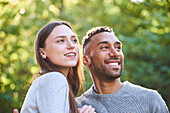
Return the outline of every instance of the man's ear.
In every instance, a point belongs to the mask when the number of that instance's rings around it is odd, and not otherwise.
[[[39,48],[40,53],[44,60],[45,58],[46,60],[46,54],[44,48]]]
[[[84,55],[83,58],[83,63],[85,66],[89,66],[91,63],[90,58],[86,55]]]

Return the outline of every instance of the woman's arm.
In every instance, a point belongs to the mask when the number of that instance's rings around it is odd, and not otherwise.
[[[65,77],[65,76],[60,73],[54,72],[53,72],[49,74],[39,79],[39,83],[37,88],[38,90],[36,95],[37,97],[37,106],[40,113],[68,113],[69,111],[69,89],[67,81]]]

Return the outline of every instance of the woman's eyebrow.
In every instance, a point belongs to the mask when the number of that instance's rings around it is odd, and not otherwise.
[[[57,38],[66,38],[68,36],[60,35],[56,37],[55,36],[55,40]],[[75,35],[71,35],[71,37],[77,37]]]
[[[78,37],[75,35],[71,35],[71,37]]]
[[[66,38],[66,36],[61,36],[63,35],[59,36],[56,36],[55,39],[58,38]]]

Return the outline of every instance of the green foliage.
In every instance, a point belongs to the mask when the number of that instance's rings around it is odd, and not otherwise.
[[[38,71],[37,65],[34,59],[34,41],[37,33],[40,28],[50,21],[61,19],[70,22],[77,34],[80,40],[91,27],[100,26],[111,26],[118,38],[122,41],[125,60],[125,65],[122,77],[122,81],[126,80],[139,85],[157,90],[162,96],[170,108],[170,57],[170,19],[170,0],[146,0],[143,2],[133,2],[125,0],[53,0],[29,0],[25,1],[17,0],[0,0],[0,106],[0,112],[6,113],[11,112],[15,108],[20,109],[29,86],[29,82],[32,77],[32,75]],[[86,90],[91,86],[92,82],[89,71],[85,68],[86,86]]]

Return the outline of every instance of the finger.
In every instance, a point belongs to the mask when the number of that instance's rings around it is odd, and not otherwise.
[[[90,112],[89,112],[92,108],[92,106],[88,106],[84,109],[83,113],[92,113]],[[92,112],[93,113],[95,111]]]
[[[80,113],[84,111],[87,107],[87,105],[85,105],[81,108],[78,108],[78,109]]]
[[[88,113],[95,113],[95,109],[94,108],[90,108],[92,109],[89,109]]]
[[[13,113],[19,113],[17,109],[15,109],[14,108]]]

